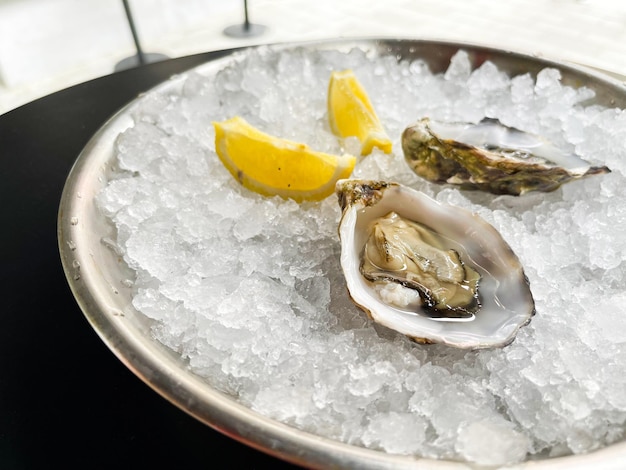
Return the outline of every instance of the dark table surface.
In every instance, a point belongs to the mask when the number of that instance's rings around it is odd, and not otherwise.
[[[192,465],[198,468],[298,468],[242,444],[206,426],[171,404],[146,385],[119,361],[92,329],[74,299],[63,272],[57,244],[57,212],[65,180],[75,160],[92,135],[118,110],[143,92],[173,75],[229,52],[225,51],[190,56],[146,65],[116,73],[66,89],[30,103],[0,116],[0,187],[3,227],[0,231],[2,305],[0,319],[0,469],[81,468],[184,468]]]

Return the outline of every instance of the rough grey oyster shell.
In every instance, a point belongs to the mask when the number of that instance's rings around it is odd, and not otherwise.
[[[464,349],[502,347],[512,342],[520,327],[528,323],[535,313],[534,300],[520,261],[496,229],[479,216],[462,208],[439,203],[420,192],[396,183],[351,179],[337,181],[336,192],[342,213],[338,231],[341,243],[341,265],[351,299],[376,322],[401,333],[421,343],[441,343]],[[417,304],[409,303],[405,306],[389,300],[379,289],[380,283],[388,281],[392,288],[411,288],[400,281],[384,275],[372,279],[364,275],[362,270],[364,251],[372,233],[373,224],[391,213],[396,213],[403,218],[426,227],[438,235],[442,250],[456,252],[465,265],[480,275],[477,309],[469,306],[469,315],[461,315],[453,311],[448,316],[443,308],[435,315],[423,298]]]
[[[405,158],[410,167],[420,176],[432,182],[458,185],[463,189],[476,189],[498,194],[521,195],[530,191],[550,192],[556,189],[566,182],[591,175],[611,172],[606,166],[592,166],[574,154],[565,152],[540,136],[505,126],[497,120],[487,118],[478,123],[446,123],[424,118],[405,129],[402,135],[402,146]]]

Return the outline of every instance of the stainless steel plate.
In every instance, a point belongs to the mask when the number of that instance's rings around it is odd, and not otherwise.
[[[118,134],[132,125],[131,114],[137,100],[120,111],[95,134],[77,160],[68,177],[60,204],[58,220],[58,242],[63,265],[70,287],[86,317],[100,337],[125,365],[153,389],[171,402],[202,422],[246,444],[283,459],[311,468],[426,468],[449,469],[473,468],[467,464],[397,456],[349,445],[306,433],[259,415],[209,386],[200,378],[191,373],[180,358],[151,337],[147,320],[133,309],[129,290],[120,285],[120,279],[129,278],[128,269],[120,258],[102,242],[103,238],[114,237],[113,229],[94,207],[94,197],[106,184],[112,163],[114,142]],[[461,43],[447,43],[416,40],[364,39],[282,45],[277,47],[307,47],[321,49],[348,50],[356,46],[405,59],[424,59],[434,72],[443,72],[448,67],[451,57],[460,49],[467,51],[475,67],[488,60],[513,75],[529,72],[533,74],[548,66],[561,70],[563,84],[592,88],[596,94],[595,103],[607,106],[626,108],[626,87],[617,80],[586,68],[505,51]],[[519,469],[585,469],[590,468],[621,469],[626,461],[626,441],[589,454],[529,462],[515,467]],[[233,59],[227,56],[200,66],[195,69],[205,75],[215,74]],[[187,74],[174,77],[149,92],[175,90],[181,87]]]

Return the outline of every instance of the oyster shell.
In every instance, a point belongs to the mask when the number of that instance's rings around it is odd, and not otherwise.
[[[477,124],[467,123],[446,123],[424,118],[413,125],[406,128],[402,135],[402,146],[405,158],[410,167],[420,176],[432,182],[456,184],[465,189],[477,189],[497,194],[520,195],[530,191],[552,192],[566,182],[591,175],[611,172],[606,166],[593,166],[576,155],[563,151],[540,136],[508,127],[493,119],[485,119]]]
[[[422,193],[393,182],[346,179],[337,181],[336,192],[342,213],[338,231],[341,243],[341,264],[350,296],[356,305],[363,310],[376,322],[401,333],[421,343],[442,343],[459,348],[474,349],[506,346],[513,340],[519,328],[528,323],[535,313],[534,302],[526,276],[517,257],[495,228],[478,216],[464,209],[439,203]],[[441,294],[441,286],[448,282],[453,284],[453,289],[466,290],[457,304],[454,295]],[[392,225],[393,220],[402,222],[400,230],[392,230],[381,237],[379,224]],[[427,274],[425,282],[423,273],[410,264],[421,262]],[[420,241],[414,244],[415,230]],[[423,243],[429,246],[415,246]]]

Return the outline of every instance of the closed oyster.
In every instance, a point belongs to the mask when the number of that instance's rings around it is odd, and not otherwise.
[[[497,194],[520,195],[530,191],[552,192],[566,182],[591,175],[611,172],[606,166],[592,166],[574,154],[565,152],[540,136],[505,126],[497,120],[485,119],[477,124],[467,123],[446,123],[424,118],[405,129],[402,135],[402,146],[405,158],[411,168],[420,176],[432,182],[455,184],[464,189],[477,189]]]
[[[351,179],[337,181],[336,191],[342,211],[339,232],[341,243],[341,264],[351,299],[376,322],[404,334],[420,343],[442,343],[465,349],[475,349],[505,346],[513,340],[519,328],[528,323],[535,312],[534,302],[526,276],[517,257],[495,228],[478,216],[464,209],[439,203],[422,193],[395,183]]]

